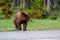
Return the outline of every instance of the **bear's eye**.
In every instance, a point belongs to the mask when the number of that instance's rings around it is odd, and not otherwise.
[[[30,19],[30,17],[27,18]]]

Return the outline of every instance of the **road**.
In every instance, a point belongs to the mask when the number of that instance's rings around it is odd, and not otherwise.
[[[46,31],[48,30],[44,31],[14,31],[4,32],[0,32],[0,40],[60,40],[60,30],[52,30]]]

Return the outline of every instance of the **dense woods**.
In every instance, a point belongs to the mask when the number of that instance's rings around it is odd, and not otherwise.
[[[21,9],[26,10],[24,11],[28,12],[28,15],[29,13],[31,17],[35,19],[47,19],[45,18],[50,19],[60,19],[60,0],[0,0],[0,19],[8,19],[12,17],[10,16],[14,16],[11,14],[15,14],[15,12],[19,11]]]

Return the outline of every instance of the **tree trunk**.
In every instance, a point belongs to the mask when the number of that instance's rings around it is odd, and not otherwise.
[[[23,0],[23,10],[25,10],[25,0]]]
[[[47,0],[47,10],[49,13],[50,9],[50,0]]]
[[[24,10],[25,10],[25,0],[21,0],[21,9]]]

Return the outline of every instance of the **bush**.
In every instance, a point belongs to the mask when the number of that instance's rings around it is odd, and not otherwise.
[[[1,0],[0,3],[0,19],[7,19],[11,17],[13,12],[13,11],[14,10],[10,9],[12,0]]]
[[[6,2],[2,0],[0,0],[0,6],[2,6],[6,4]]]
[[[10,8],[8,4],[7,4],[1,7],[1,9],[2,13],[0,14],[2,14],[1,19],[8,19],[12,16],[13,10],[11,9]]]
[[[2,19],[7,19],[11,18],[13,11],[14,10],[5,10],[7,11],[3,11],[2,14],[3,14]]]
[[[49,18],[53,20],[57,19],[57,16],[52,16]]]
[[[2,9],[1,11],[2,8],[0,6],[0,20],[2,16]]]
[[[53,11],[49,13],[49,17],[48,18],[53,20],[58,19],[60,19],[60,12],[56,10]]]
[[[26,11],[32,18],[37,19],[42,19],[47,18],[47,13],[42,11],[38,11],[31,9],[30,10],[26,10]]]

